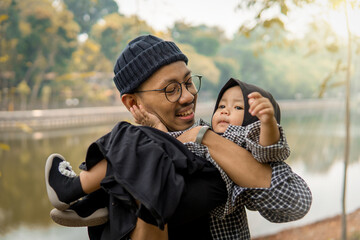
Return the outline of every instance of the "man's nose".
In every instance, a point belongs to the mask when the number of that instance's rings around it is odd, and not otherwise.
[[[180,104],[189,103],[193,101],[195,97],[192,93],[190,93],[186,87],[181,84],[182,90],[182,94],[179,100],[178,100]]]

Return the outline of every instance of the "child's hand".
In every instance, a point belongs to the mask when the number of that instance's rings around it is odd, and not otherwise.
[[[160,121],[158,117],[148,112],[141,106],[140,104],[138,108],[136,105],[133,105],[130,109],[130,111],[134,117],[135,123],[142,124],[140,125],[156,128],[165,132],[167,132],[167,129],[164,124]]]
[[[270,123],[275,120],[276,122],[276,120],[274,116],[274,110],[273,106],[268,98],[263,97],[260,93],[256,92],[255,92],[248,94],[250,109],[249,107],[249,111],[252,116],[256,116],[262,123]]]

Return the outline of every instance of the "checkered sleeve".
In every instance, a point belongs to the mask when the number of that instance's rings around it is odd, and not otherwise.
[[[238,126],[230,125],[222,136],[251,152],[254,158],[258,161],[262,163],[267,163],[271,162],[284,161],[289,157],[290,153],[290,148],[288,144],[282,126],[278,125],[280,133],[280,137],[279,141],[275,144],[268,146],[262,146],[259,144],[260,126],[260,120],[247,126]]]
[[[312,195],[310,190],[305,181],[291,170],[290,166],[283,162],[275,162],[273,163],[269,163],[272,168],[272,179],[270,188],[243,188],[239,186],[234,187],[233,197],[232,201],[237,205],[245,205],[250,210],[256,210],[265,218],[270,221],[276,223],[293,221],[302,218],[309,211],[312,201]]]
[[[290,148],[287,142],[283,129],[279,124],[278,126],[280,133],[280,138],[278,142],[272,145],[267,146],[263,146],[259,144],[260,129],[260,121],[255,122],[255,123],[248,125],[245,129],[244,137],[245,141],[245,148],[250,151],[256,160],[262,163],[267,163],[271,162],[284,161],[290,156]]]

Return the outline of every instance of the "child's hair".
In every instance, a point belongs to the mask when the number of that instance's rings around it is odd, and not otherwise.
[[[245,126],[255,122],[259,120],[256,116],[252,116],[249,112],[249,108],[248,95],[253,92],[258,92],[264,97],[268,98],[272,104],[274,108],[274,115],[278,124],[280,124],[281,114],[279,105],[277,103],[271,94],[263,89],[254,85],[246,83],[236,79],[232,78],[228,80],[228,81],[222,88],[219,93],[217,99],[213,113],[214,114],[218,107],[220,101],[225,91],[232,87],[236,86],[240,87],[244,97],[244,119],[242,125],[243,126]]]

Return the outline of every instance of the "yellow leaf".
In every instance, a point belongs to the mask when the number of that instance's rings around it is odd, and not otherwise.
[[[9,151],[10,150],[10,146],[7,144],[1,143],[0,141],[0,149],[7,151]]]
[[[1,16],[0,14],[0,23],[8,19],[10,17],[6,14],[2,14]]]
[[[21,130],[25,132],[30,133],[34,130],[26,124],[24,123],[18,123],[20,122],[16,123],[16,126],[20,128]]]
[[[9,57],[8,55],[3,55],[5,56],[0,56],[0,63],[3,63],[8,61]]]

